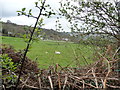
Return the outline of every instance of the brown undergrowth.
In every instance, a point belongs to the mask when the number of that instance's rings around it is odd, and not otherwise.
[[[35,62],[31,60],[26,57],[26,58],[20,81],[19,89],[20,88],[24,90],[26,88],[32,89],[49,90],[49,89],[56,90],[79,90],[83,88],[105,88],[109,89],[114,88],[120,88],[120,78],[119,80],[120,73],[118,72],[120,69],[117,68],[119,58],[117,56],[118,51],[117,49],[114,53],[110,50],[108,54],[108,51],[109,48],[107,48],[105,53],[103,54],[99,53],[101,52],[96,52],[96,60],[93,64],[83,67],[75,68],[63,67],[58,64],[57,64],[54,66],[49,66],[49,68],[47,69],[39,69],[36,62]],[[12,47],[4,45],[3,44],[1,50],[2,50],[1,54],[8,54],[9,57],[12,58],[13,62],[16,63],[21,63],[20,60],[21,62],[22,53],[20,52],[16,52]],[[18,76],[19,66],[18,64],[18,67],[16,71],[12,73]],[[10,72],[2,70],[3,73],[2,74],[4,75]],[[4,83],[4,79],[3,82],[3,87],[5,88],[7,85],[7,83]],[[14,86],[13,84],[13,86],[12,89]]]

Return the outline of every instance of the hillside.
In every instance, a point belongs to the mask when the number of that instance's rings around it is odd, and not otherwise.
[[[22,35],[30,33],[29,32],[29,30],[32,30],[33,28],[34,27],[30,27],[25,25],[19,25],[9,22],[4,23],[6,22],[2,22],[2,35],[5,36],[20,37],[22,37]],[[74,37],[72,37],[68,34],[63,32],[58,32],[52,29],[46,29],[42,28],[42,31],[41,29],[40,34],[37,34],[37,36],[43,39],[45,39],[49,40],[47,39],[52,40],[66,40],[66,39],[70,41],[72,41],[70,40]],[[25,29],[26,28],[28,29]]]
[[[68,41],[78,43],[83,43],[84,40],[86,44],[89,44],[89,41],[95,44],[96,45],[101,45],[101,43],[103,44],[103,42],[106,43],[109,41],[112,42],[114,41],[113,38],[103,34],[100,35],[96,34],[90,34],[88,35],[83,33],[77,32],[66,32],[68,33],[64,32],[58,32],[52,29],[39,28],[41,29],[39,29],[40,31],[39,33],[35,33],[35,37],[36,36],[41,39],[44,40],[49,40],[64,41]],[[4,36],[19,37],[23,37],[24,34],[28,34],[30,33],[30,29],[31,30],[34,28],[29,26],[23,25],[18,25],[10,22],[4,23],[6,22],[2,22],[2,35]],[[102,42],[101,42],[101,39],[103,39]],[[100,40],[100,43],[97,42],[99,42]]]

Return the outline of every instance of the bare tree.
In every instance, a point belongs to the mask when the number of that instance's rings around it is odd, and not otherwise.
[[[77,30],[75,31],[80,31],[84,32],[88,34],[97,34],[95,33],[99,34],[103,34],[108,35],[113,37],[117,40],[118,44],[119,47],[120,45],[120,1],[118,2],[114,1],[116,2],[103,2],[100,0],[92,0],[88,1],[84,0],[80,1],[82,0],[66,0],[66,2],[61,2],[60,14],[66,17],[67,19],[71,24],[72,25],[71,30],[73,31]]]
[[[111,0],[113,2],[108,1],[94,0],[66,0],[66,3],[65,1],[60,3],[61,5],[60,11],[60,15],[61,15],[65,16],[68,21],[71,25],[71,30],[73,31],[77,31],[82,32],[88,34],[98,34],[103,35],[103,34],[107,36],[107,35],[114,38],[114,40],[117,44],[116,43],[117,49],[117,56],[119,60],[117,67],[118,65],[119,74],[117,75],[120,75],[120,1],[114,1],[114,2]]]

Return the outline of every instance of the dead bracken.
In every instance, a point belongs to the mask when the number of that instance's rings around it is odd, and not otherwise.
[[[119,80],[120,73],[117,71],[119,70],[117,67],[118,62],[118,58],[116,58],[114,57],[116,53],[113,54],[114,56],[109,56],[112,58],[107,58],[108,56],[106,57],[104,53],[104,55],[98,52],[97,54],[96,52],[96,60],[93,64],[83,67],[70,68],[68,67],[63,67],[58,64],[57,64],[54,66],[49,66],[49,68],[47,69],[39,69],[37,63],[31,60],[26,57],[23,69],[22,74],[20,81],[19,88],[22,88],[23,90],[26,88],[34,89],[47,90],[51,89],[54,90],[79,90],[83,88],[91,88],[89,89],[98,88],[109,88],[107,89],[116,88],[120,88],[120,78]],[[0,50],[2,50],[2,52],[0,52],[0,54],[8,54],[9,57],[13,59],[11,60],[15,63],[20,63],[23,54],[21,53],[23,52],[16,52],[11,46],[5,45],[1,45],[2,48]],[[19,66],[16,68],[18,69],[13,72],[8,70],[2,69],[2,75],[4,76],[8,74],[8,73],[15,74],[17,77],[19,73]],[[3,79],[3,83],[2,81],[3,86],[1,87],[6,88],[14,88],[14,84],[13,86],[10,82],[8,82]]]

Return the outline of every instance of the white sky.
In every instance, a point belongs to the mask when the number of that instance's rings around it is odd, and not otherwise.
[[[17,12],[16,11],[20,10],[25,7],[25,8],[29,9],[28,10],[32,8],[33,9],[33,13],[35,16],[39,14],[36,13],[38,13],[37,9],[34,8],[35,4],[33,3],[39,0],[0,0],[0,18],[2,18],[1,20],[5,22],[8,20],[9,20],[14,23],[21,25],[34,25],[35,21],[35,19],[26,17],[24,16],[17,16]],[[54,17],[47,19],[46,17],[44,20],[45,26],[42,28],[51,29],[55,29],[53,30],[57,29],[55,27],[56,21],[55,23],[56,19],[57,16],[52,16]],[[46,4],[50,4],[50,5],[53,9],[57,10],[59,6],[59,2],[62,0],[45,0],[47,1]],[[62,25],[64,29],[64,31],[69,32],[70,32],[70,30],[67,26],[69,25],[66,19],[64,18],[63,18],[60,20]],[[114,0],[110,0],[108,1],[112,1]]]
[[[33,9],[33,13],[35,16],[39,14],[37,14],[38,10],[34,8],[35,4],[33,3],[39,0],[0,0],[0,9],[1,13],[0,18],[2,18],[1,21],[7,22],[5,21],[9,20],[14,23],[21,25],[34,25],[35,21],[35,19],[26,17],[24,16],[17,16],[17,12],[16,11],[20,10],[25,7],[25,8],[29,9],[28,10],[32,8]],[[53,17],[49,19],[45,18],[44,21],[45,25],[44,28],[50,29],[54,29],[55,31],[55,27],[56,21],[55,23],[56,19],[56,16],[53,16]],[[45,0],[47,1],[46,4],[50,4],[50,5],[53,9],[57,10],[59,6],[59,2],[62,0]],[[64,28],[64,30],[68,32],[69,31],[70,31],[66,24],[68,24],[67,21],[67,19],[66,21],[63,17],[61,20],[62,25]]]

